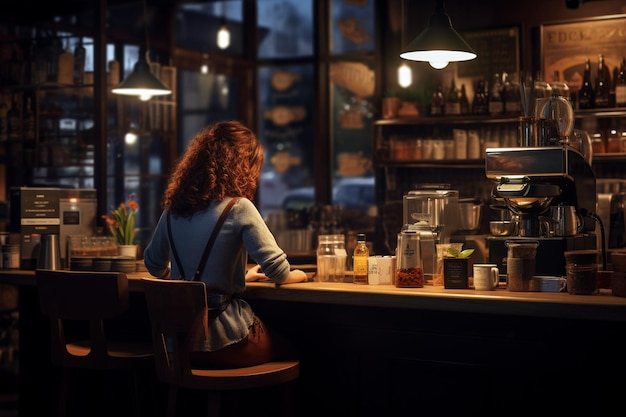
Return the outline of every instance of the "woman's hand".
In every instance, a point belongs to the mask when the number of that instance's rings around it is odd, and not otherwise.
[[[246,273],[245,280],[247,282],[251,282],[263,280],[268,280],[268,278],[261,270],[261,269],[260,265],[255,265],[248,269]]]
[[[286,284],[303,282],[307,282],[308,278],[305,272],[301,270],[297,269],[295,269],[290,271],[289,275],[286,281],[285,281],[281,284]]]

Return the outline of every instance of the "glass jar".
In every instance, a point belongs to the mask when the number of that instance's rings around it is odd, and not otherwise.
[[[526,241],[508,240],[504,243],[508,248],[506,261],[507,273],[507,289],[510,291],[538,291],[538,286],[533,278],[535,274],[535,265],[537,249],[539,242],[535,241]]]
[[[396,287],[406,287],[419,288],[424,287],[425,280],[422,261],[420,253],[420,235],[415,231],[404,231],[398,234],[396,272],[395,283]]]
[[[316,254],[317,260],[317,272],[315,276],[315,281],[322,282],[344,282],[347,253],[345,247],[345,237],[341,234],[335,234],[331,235],[318,235],[318,246]]]

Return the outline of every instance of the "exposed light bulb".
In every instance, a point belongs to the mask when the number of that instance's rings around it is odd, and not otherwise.
[[[449,63],[448,61],[429,61],[429,64],[435,69],[442,69],[446,67]]]
[[[125,143],[128,145],[132,145],[136,143],[138,139],[138,135],[134,132],[127,132],[125,135]]]
[[[152,97],[152,95],[148,94],[142,94],[138,96],[141,101],[147,101],[151,99]]]
[[[230,43],[230,32],[226,26],[225,24],[222,24],[219,29],[217,35],[217,44],[220,49],[225,49],[229,47]]]
[[[398,67],[398,82],[399,86],[404,88],[409,87],[412,83],[412,70],[405,62]]]
[[[209,68],[207,64],[202,64],[200,70],[201,74],[208,74],[209,70]]]

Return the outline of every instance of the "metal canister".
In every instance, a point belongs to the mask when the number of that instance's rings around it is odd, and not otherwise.
[[[2,246],[2,269],[20,269],[20,246],[16,244],[7,244]]]

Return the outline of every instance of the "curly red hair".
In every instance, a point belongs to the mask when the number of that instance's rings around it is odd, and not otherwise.
[[[227,197],[241,196],[253,201],[264,158],[263,146],[251,130],[238,121],[224,121],[205,128],[191,140],[184,154],[171,175],[163,199],[163,207],[168,208],[173,215],[189,216],[198,211],[204,209],[214,200],[220,201]]]

